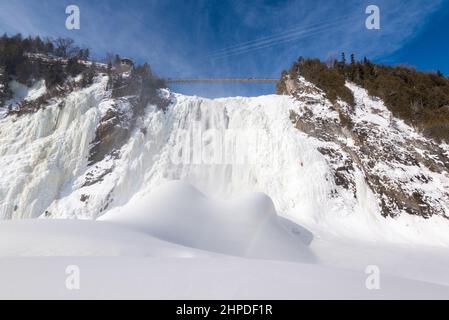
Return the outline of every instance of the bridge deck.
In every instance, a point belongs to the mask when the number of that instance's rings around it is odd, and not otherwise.
[[[277,79],[270,79],[266,78],[262,79],[252,78],[199,78],[197,79],[165,79],[167,83],[275,83],[279,80]]]

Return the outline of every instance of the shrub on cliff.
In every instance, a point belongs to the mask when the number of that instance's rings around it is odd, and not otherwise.
[[[306,59],[300,58],[298,61],[294,63],[288,72],[290,79],[295,79],[299,76],[303,77],[308,81],[314,84],[319,88],[324,91],[328,99],[335,103],[338,98],[340,98],[351,106],[354,106],[354,97],[352,93],[345,85],[345,78],[335,69],[329,67],[318,59]],[[282,85],[283,84],[278,84],[278,90]]]

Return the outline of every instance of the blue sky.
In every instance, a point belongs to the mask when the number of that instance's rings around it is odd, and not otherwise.
[[[148,61],[157,73],[165,77],[278,77],[281,70],[286,68],[299,56],[326,58],[340,55],[342,51],[353,53],[360,59],[365,55],[376,62],[413,65],[422,70],[439,70],[449,75],[449,35],[449,0],[371,0],[247,0],[126,0],[67,1],[55,0],[0,0],[0,32],[17,33],[56,37],[61,36],[72,37],[80,44],[91,48],[96,58],[103,57],[107,51],[131,57],[139,62]],[[173,89],[186,93],[210,96],[253,95],[273,92],[272,85],[204,85],[189,86],[183,85]],[[81,29],[70,31],[65,28],[65,7],[70,4],[79,5],[81,12]],[[365,8],[372,3],[381,9],[381,30],[367,30],[365,26]]]

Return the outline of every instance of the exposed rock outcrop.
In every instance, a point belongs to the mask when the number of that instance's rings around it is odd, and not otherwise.
[[[355,180],[355,170],[362,171],[367,183],[376,195],[384,216],[395,216],[406,213],[427,218],[437,215],[449,218],[449,187],[448,183],[449,161],[448,147],[425,137],[392,115],[380,99],[369,96],[365,90],[350,83],[346,84],[355,95],[356,105],[353,109],[342,101],[332,103],[326,99],[324,93],[302,78],[295,80],[287,79],[285,93],[304,103],[301,113],[291,112],[290,118],[297,129],[322,142],[326,145],[317,149],[327,158],[329,164],[333,169],[333,175],[336,185],[351,191],[356,197]]]

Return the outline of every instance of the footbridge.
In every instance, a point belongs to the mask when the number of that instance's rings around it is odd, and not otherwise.
[[[181,79],[177,79],[169,78],[164,80],[169,84],[184,83],[276,83],[280,79],[264,78],[199,78]]]

